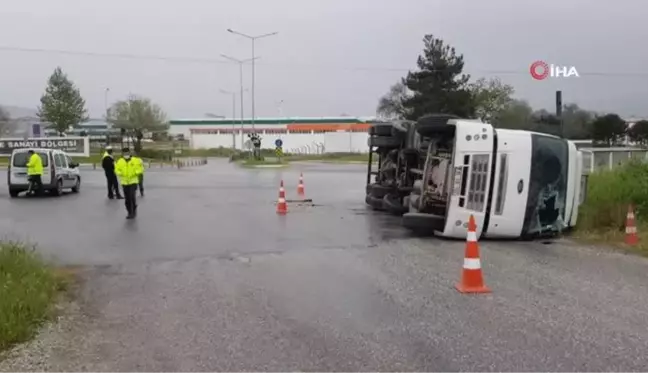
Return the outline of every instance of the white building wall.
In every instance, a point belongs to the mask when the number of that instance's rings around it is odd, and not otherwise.
[[[261,133],[262,139],[262,148],[267,149],[275,149],[275,139],[281,139],[283,143],[284,152],[293,153],[315,154],[324,152],[329,153],[345,152],[343,153],[366,153],[368,149],[367,141],[369,136],[367,132],[336,132],[312,133]],[[190,147],[193,149],[201,149],[216,148],[220,147],[241,149],[241,140],[240,133],[228,134],[198,133],[193,133],[186,136],[190,141]],[[247,134],[243,135],[244,148],[247,141]]]

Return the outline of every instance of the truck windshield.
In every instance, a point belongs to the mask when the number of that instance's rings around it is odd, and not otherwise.
[[[15,167],[26,167],[30,154],[26,152],[20,152],[14,154],[12,166]],[[42,163],[43,167],[48,167],[48,158],[46,153],[42,152],[38,152],[42,160]]]
[[[568,163],[568,146],[566,140],[532,133],[532,153],[531,160],[532,168],[530,174],[528,189],[528,198],[523,227],[523,234],[537,234],[549,229],[556,229],[560,230],[564,227],[563,223],[565,210]]]

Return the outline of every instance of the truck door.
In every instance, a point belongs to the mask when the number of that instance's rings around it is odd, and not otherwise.
[[[497,129],[497,152],[492,195],[487,230],[484,237],[497,238],[510,238],[519,237],[522,231],[528,196],[529,177],[531,166],[531,133],[526,131],[506,130]]]

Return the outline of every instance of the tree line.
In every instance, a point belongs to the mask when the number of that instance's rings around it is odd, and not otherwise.
[[[500,128],[531,130],[561,136],[572,139],[592,139],[597,144],[609,146],[622,142],[626,135],[632,140],[641,145],[648,145],[648,121],[639,121],[630,127],[619,115],[612,113],[599,113],[581,108],[575,103],[563,104],[561,117],[545,109],[534,110],[526,100],[514,98],[514,88],[497,78],[471,80],[471,75],[463,73],[464,63],[464,56],[456,51],[453,47],[430,33],[423,37],[424,48],[417,60],[417,69],[409,72],[391,87],[387,93],[380,98],[377,109],[378,117],[385,120],[402,119],[414,121],[426,114],[441,113],[453,114],[463,118],[478,119]]]
[[[61,136],[71,129],[76,128],[89,119],[85,101],[79,90],[63,71],[58,66],[49,78],[44,93],[41,97],[37,111],[37,115],[42,122],[46,124],[46,128],[55,130]],[[167,116],[160,107],[147,98],[135,95],[129,95],[126,99],[120,100],[114,103],[108,108],[105,119],[121,132],[122,136],[132,138],[136,151],[141,150],[142,139],[149,133],[167,132],[168,128]],[[13,124],[8,112],[0,107],[0,136],[6,136],[13,128]]]

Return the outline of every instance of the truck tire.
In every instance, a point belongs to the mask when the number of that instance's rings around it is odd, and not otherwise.
[[[367,195],[365,199],[366,204],[372,208],[373,210],[380,211],[384,211],[384,209],[382,199],[374,197],[370,195]]]
[[[391,214],[399,216],[409,211],[409,207],[405,206],[401,203],[400,199],[397,194],[390,193],[384,196],[383,201],[383,206],[385,210]]]
[[[443,216],[421,213],[409,212],[404,214],[402,222],[405,227],[419,234],[433,235],[435,231],[444,231],[445,217]]]
[[[392,136],[392,132],[393,124],[382,123],[380,124],[375,124],[369,128],[369,134],[373,136],[385,136],[387,137]]]
[[[449,127],[447,124],[448,120],[453,119],[460,119],[457,116],[449,114],[432,114],[421,117],[418,121],[415,126],[416,130],[419,134],[423,136],[432,137],[434,134],[441,133],[453,130],[453,127]]]
[[[391,187],[375,183],[370,185],[371,189],[371,196],[372,196],[381,200],[387,194],[389,193],[394,189]]]
[[[402,142],[401,138],[395,137],[375,136],[371,136],[368,140],[368,145],[370,146],[382,148],[397,148],[401,146]]]

